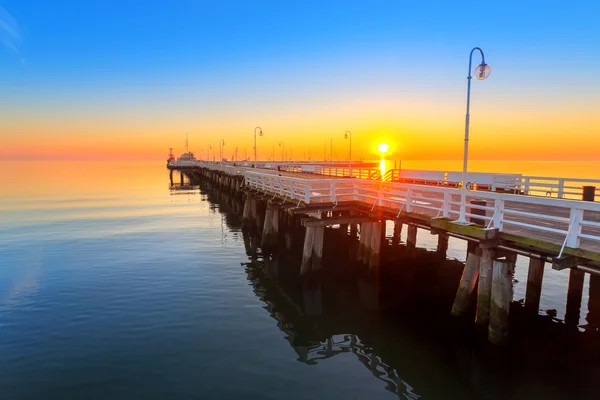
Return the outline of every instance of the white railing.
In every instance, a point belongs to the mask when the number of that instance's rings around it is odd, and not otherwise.
[[[572,199],[581,200],[583,195],[583,187],[586,186],[600,187],[600,179],[559,178],[532,176],[522,176],[520,184],[520,189],[523,194],[535,196],[552,197],[563,199]],[[596,191],[594,196],[596,200],[600,200],[600,191]]]
[[[308,204],[323,203],[335,204],[348,201],[358,201],[372,207],[379,206],[398,211],[398,216],[403,211],[436,217],[455,218],[460,214],[460,191],[456,188],[351,179],[305,179],[253,171],[245,171],[244,176],[246,185],[252,188],[288,199],[293,202]],[[505,193],[469,191],[468,200],[475,199],[486,200],[486,205],[467,204],[467,216],[485,221],[488,228],[496,228],[503,232],[513,233],[530,237],[541,237],[564,247],[577,248],[581,247],[581,239],[585,239],[591,247],[600,243],[600,203],[551,198],[531,197]],[[480,215],[477,210],[485,215]]]

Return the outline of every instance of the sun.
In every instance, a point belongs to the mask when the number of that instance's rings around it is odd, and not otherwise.
[[[383,154],[387,153],[389,149],[389,145],[387,143],[383,142],[378,145],[378,151]]]

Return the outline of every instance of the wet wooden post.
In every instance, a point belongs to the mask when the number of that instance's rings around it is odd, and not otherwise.
[[[437,247],[436,251],[440,257],[445,259],[447,255],[448,246],[449,242],[449,235],[446,233],[439,233],[438,236],[438,240]]]
[[[417,226],[415,225],[410,224],[408,225],[407,236],[407,246],[410,248],[414,248],[416,247],[417,237]]]
[[[252,196],[248,193],[247,192],[244,204],[242,219],[242,226],[245,227],[250,227],[251,225],[252,217],[251,206],[252,200]]]
[[[585,272],[571,268],[569,277],[566,309],[565,318],[565,325],[578,326],[580,317],[580,310],[582,301],[582,297]]]
[[[355,238],[357,237],[358,231],[358,224],[356,223],[351,223],[350,226],[350,237],[354,239]]]
[[[468,309],[471,298],[476,285],[479,273],[480,255],[479,251],[477,249],[473,249],[468,252],[467,258],[455,299],[451,314],[454,316],[461,316],[465,314]]]
[[[315,271],[322,267],[323,250],[324,238],[324,234],[325,226],[314,226],[314,235],[312,251],[312,270]]]
[[[300,269],[301,274],[305,274],[309,272],[311,268],[312,264],[312,252],[315,233],[315,229],[312,227],[306,227],[304,243],[302,260],[301,267],[301,271]]]
[[[184,186],[184,176],[183,172],[180,172],[180,185],[183,186]]]
[[[366,224],[365,235],[364,251],[362,259],[362,263],[368,266],[369,264],[369,260],[371,256],[371,243],[373,235],[377,235],[379,233],[375,231],[374,223],[370,222]]]
[[[370,228],[370,223],[366,222],[362,222],[364,223],[361,223],[360,236],[357,254],[357,259],[358,261],[362,261],[364,257],[365,250],[365,246],[368,235],[368,232]]]
[[[399,244],[400,242],[401,235],[402,229],[402,222],[398,220],[394,221],[394,227],[392,239],[392,245],[395,246]]]
[[[279,208],[277,205],[269,201],[266,208],[264,224],[262,232],[262,240],[261,244],[263,248],[270,248],[276,245],[278,234]]]
[[[481,254],[479,270],[478,287],[477,299],[476,318],[475,320],[476,324],[482,327],[487,327],[489,322],[492,284],[493,274],[493,264],[494,250],[491,248],[485,248],[481,248]]]
[[[493,260],[493,271],[489,327],[488,332],[488,340],[492,343],[498,345],[506,344],[508,339],[509,323],[509,311],[513,296],[513,291],[512,278],[515,262],[505,259]]]
[[[170,176],[170,186],[173,186],[174,185],[173,178],[173,171],[174,170],[170,169],[169,178]]]
[[[588,324],[592,325],[596,330],[600,330],[600,275],[590,274],[589,279],[589,286],[588,313],[586,317]]]
[[[370,269],[375,269],[379,267],[380,257],[381,242],[382,234],[381,234],[383,222],[373,222],[372,225],[372,231],[369,249],[369,261],[368,265]]]
[[[544,271],[544,262],[541,258],[530,258],[526,290],[525,307],[531,311],[537,313],[539,308]]]

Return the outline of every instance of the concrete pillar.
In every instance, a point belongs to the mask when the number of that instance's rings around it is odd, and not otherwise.
[[[307,227],[305,233],[302,261],[301,266],[301,271],[300,269],[301,274],[305,274],[309,272],[311,268],[312,264],[311,259],[312,261],[312,251],[315,233],[314,227]]]
[[[476,253],[469,253],[465,265],[457,292],[452,310],[452,316],[462,316],[467,312],[472,295],[478,278],[480,259],[480,255]]]
[[[381,230],[382,222],[376,222],[372,224],[373,226],[373,233],[371,236],[370,244],[369,267],[371,269],[375,269],[379,267],[380,263],[381,237],[382,239]]]
[[[488,333],[488,340],[492,343],[498,345],[506,344],[508,339],[509,325],[509,316],[510,304],[513,298],[513,290],[512,279],[514,267],[514,262],[507,260],[495,260],[493,263],[493,272],[490,313],[490,317]]]
[[[482,327],[487,327],[489,322],[491,296],[493,273],[493,264],[494,250],[489,248],[482,248],[481,251],[478,285],[476,317],[475,321],[476,324]]]
[[[408,226],[407,237],[407,246],[411,248],[415,248],[416,247],[417,237],[417,227],[414,225],[409,224]]]
[[[584,280],[584,272],[579,270],[571,269],[569,278],[565,320],[565,325],[578,326],[579,324]]]
[[[533,312],[537,313],[539,308],[544,270],[544,261],[538,258],[530,258],[526,291],[525,303],[525,307]]]
[[[322,267],[323,250],[324,238],[324,234],[325,226],[318,226],[314,228],[314,237],[312,251],[312,270],[315,271]]]
[[[398,220],[394,222],[394,227],[392,239],[392,245],[395,246],[399,244],[402,230],[402,222]]]

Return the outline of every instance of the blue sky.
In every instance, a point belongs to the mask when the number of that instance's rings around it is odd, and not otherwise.
[[[473,94],[497,109],[511,109],[516,103],[526,110],[534,102],[553,110],[598,103],[600,60],[600,6],[592,1],[503,1],[499,2],[403,1],[261,1],[251,2],[229,1],[73,1],[4,0],[0,4],[14,19],[21,33],[0,51],[0,115],[39,120],[68,117],[93,123],[107,115],[132,121],[149,113],[165,130],[171,120],[188,121],[199,115],[214,130],[219,126],[215,115],[227,119],[237,116],[245,124],[268,120],[270,113],[285,113],[293,120],[293,109],[314,114],[325,108],[335,117],[339,107],[353,109],[389,99],[390,109],[409,103],[463,118],[458,111],[464,107],[464,88],[469,51],[474,45],[483,47],[494,78],[485,82],[485,91]],[[560,96],[573,98],[565,104]],[[350,119],[349,125],[361,125]],[[339,118],[349,117],[341,111]]]

